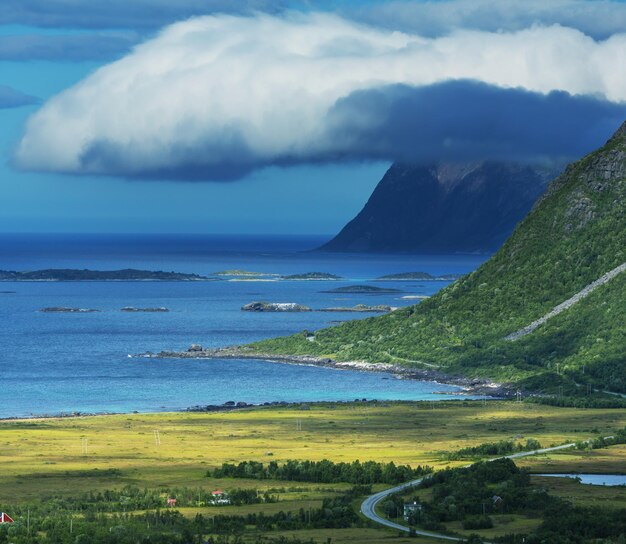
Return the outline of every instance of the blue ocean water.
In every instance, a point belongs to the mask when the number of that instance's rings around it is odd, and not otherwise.
[[[416,301],[400,298],[406,295],[432,295],[447,282],[386,282],[382,285],[404,290],[402,294],[370,295],[336,295],[321,291],[345,285],[367,283],[384,274],[422,270],[434,274],[467,273],[482,263],[487,256],[442,255],[436,256],[327,254],[307,251],[325,241],[318,237],[268,237],[200,236],[0,235],[0,269],[84,268],[109,270],[127,267],[208,274],[225,269],[242,269],[283,275],[313,271],[330,272],[346,279],[334,282],[302,281],[244,282],[0,282],[0,306],[0,371],[2,375],[0,418],[69,412],[115,412],[176,410],[199,404],[217,404],[232,400],[249,402],[375,399],[427,399],[450,398],[437,392],[454,391],[454,387],[427,382],[400,380],[390,375],[254,361],[224,360],[164,360],[129,358],[129,354],[166,349],[183,350],[193,343],[217,347],[329,326],[336,321],[366,317],[371,314],[333,313],[243,313],[240,306],[255,300],[302,303],[313,308],[367,304],[409,305]],[[100,312],[75,314],[38,312],[41,308],[52,306],[92,308]],[[169,308],[169,313],[121,313],[124,306]]]

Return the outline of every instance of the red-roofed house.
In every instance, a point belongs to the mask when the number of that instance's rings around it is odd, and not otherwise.
[[[219,489],[212,492],[212,497],[211,504],[216,505],[225,505],[230,504],[230,500],[227,493],[220,489]]]

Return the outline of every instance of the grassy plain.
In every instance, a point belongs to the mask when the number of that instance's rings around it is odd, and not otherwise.
[[[53,419],[0,421],[0,501],[30,499],[46,493],[75,494],[82,490],[116,488],[131,483],[142,487],[179,486],[210,488],[227,484],[204,477],[206,470],[226,462],[302,459],[317,460],[327,458],[334,461],[371,460],[413,465],[426,464],[438,467],[455,465],[442,459],[441,452],[503,439],[535,438],[545,446],[607,434],[626,425],[626,411],[620,410],[559,408],[514,402],[449,401],[451,402],[311,404],[305,410],[294,406],[244,410],[225,413],[181,413],[135,414]],[[562,452],[519,461],[540,471],[572,468],[592,465],[601,471],[619,472],[624,470],[626,448],[617,447],[593,452]],[[237,487],[292,487],[293,483],[237,480]],[[160,446],[155,438],[155,430],[159,433]]]
[[[325,403],[296,406],[247,409],[232,412],[135,414],[32,420],[7,420],[0,423],[0,503],[12,504],[58,496],[77,496],[84,492],[121,488],[128,484],[150,488],[251,488],[278,491],[279,503],[218,508],[180,508],[184,516],[223,514],[273,513],[320,508],[322,499],[348,489],[351,485],[207,478],[206,471],[227,462],[246,460],[282,462],[287,459],[349,461],[358,459],[438,467],[465,465],[468,461],[448,462],[442,453],[493,441],[534,438],[545,446],[610,434],[626,425],[625,410],[560,408],[507,401],[451,401],[447,402],[365,403]],[[624,472],[626,464],[626,446],[617,446],[603,450],[562,452],[517,460],[521,464],[538,471]],[[379,544],[406,541],[394,531],[371,528],[317,529],[297,531],[298,538],[315,538],[318,542],[355,543]],[[579,500],[594,500],[621,504],[623,497],[605,489],[589,496],[566,481],[551,482],[556,494],[572,495]],[[530,521],[512,516],[488,532],[490,536],[524,528]],[[273,536],[294,534],[277,532]]]

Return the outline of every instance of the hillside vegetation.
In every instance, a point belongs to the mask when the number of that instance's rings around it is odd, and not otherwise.
[[[489,377],[539,389],[574,381],[618,392],[626,392],[626,274],[621,274],[528,335],[514,342],[503,340],[506,336],[539,318],[626,260],[626,123],[603,147],[571,165],[551,183],[546,193],[496,254],[477,270],[452,284],[421,304],[396,311],[386,316],[351,322],[316,332],[313,343],[301,335],[255,343],[253,347],[262,352],[322,355],[342,360],[363,359],[374,362],[390,362],[408,365],[433,364],[450,373]]]

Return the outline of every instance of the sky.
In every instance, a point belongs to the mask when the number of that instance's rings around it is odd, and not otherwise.
[[[498,0],[304,1],[300,0],[2,0],[0,14],[0,232],[117,232],[333,234],[359,211],[391,162],[491,160],[544,163],[573,161],[603,143],[626,117],[626,22],[626,3],[616,0]]]

